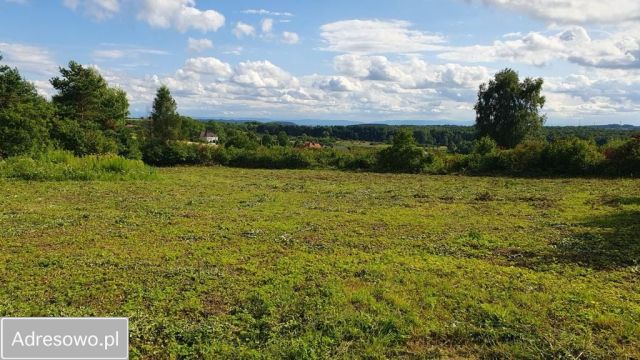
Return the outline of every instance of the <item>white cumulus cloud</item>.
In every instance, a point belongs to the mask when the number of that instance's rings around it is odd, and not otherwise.
[[[235,70],[235,74],[232,79],[235,83],[243,85],[252,86],[258,88],[268,88],[291,87],[297,86],[297,79],[284,70],[268,61],[249,61],[239,63]]]
[[[187,60],[182,70],[192,73],[203,75],[209,75],[218,78],[227,78],[232,77],[233,71],[230,65],[214,57],[200,57],[198,58],[191,58]]]
[[[360,82],[356,79],[352,79],[342,76],[335,76],[319,80],[314,83],[314,86],[326,91],[345,92],[351,92],[358,91],[362,90],[362,86]]]
[[[248,37],[252,37],[256,35],[255,28],[251,25],[247,24],[243,22],[238,22],[232,32],[238,38]]]
[[[636,26],[622,27],[617,31],[598,38],[592,38],[585,28],[578,26],[574,26],[549,35],[539,32],[531,32],[521,36],[510,35],[509,40],[498,40],[489,45],[479,45],[459,47],[451,47],[437,55],[441,58],[449,61],[470,62],[491,62],[503,60],[539,66],[545,65],[555,60],[564,60],[580,65],[593,67],[616,68],[640,68],[640,27]]]
[[[225,16],[214,10],[203,10],[196,8],[196,0],[139,0],[142,2],[138,14],[138,18],[145,21],[150,25],[154,27],[165,28],[174,28],[181,32],[185,32],[189,30],[198,30],[204,33],[211,31],[216,31],[225,24]]]

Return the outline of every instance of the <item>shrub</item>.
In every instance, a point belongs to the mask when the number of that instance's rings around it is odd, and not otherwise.
[[[636,135],[627,141],[620,144],[617,144],[605,150],[605,154],[608,160],[607,169],[608,173],[615,175],[640,175],[640,135]]]
[[[172,141],[150,140],[143,148],[143,158],[144,162],[150,164],[158,166],[189,165],[209,164],[216,163],[215,159],[215,154],[218,148],[210,145],[193,143],[182,141]]]
[[[118,154],[128,159],[142,160],[142,153],[140,148],[140,144],[138,139],[138,135],[133,131],[124,127],[119,130],[116,135],[118,143]]]
[[[543,154],[548,144],[542,141],[529,140],[520,144],[510,152],[510,168],[513,173],[536,173],[541,172],[544,166],[543,161]]]
[[[497,143],[491,138],[486,136],[474,142],[473,149],[473,153],[483,155],[495,153],[497,150]]]
[[[544,150],[542,156],[542,165],[544,169],[553,173],[582,175],[587,174],[593,174],[597,172],[601,166],[604,159],[603,155],[594,143],[584,140],[574,138],[555,142],[547,146]]]
[[[395,134],[392,146],[382,150],[378,153],[377,170],[385,172],[393,172],[416,173],[424,171],[427,165],[428,159],[425,152],[421,147],[417,146],[412,132],[406,129],[402,129]]]
[[[447,163],[447,155],[440,152],[436,151],[434,152],[427,152],[426,157],[426,165],[424,171],[431,174],[445,174],[448,172]]]
[[[232,166],[252,168],[283,169],[303,169],[312,167],[312,161],[308,155],[304,152],[296,149],[281,147],[267,148],[261,147],[256,150],[242,150],[235,152],[234,156],[230,157],[228,164]]]
[[[370,171],[374,169],[377,165],[378,158],[376,152],[367,150],[352,150],[343,154],[339,159],[336,165],[337,168],[342,169],[351,170]]]
[[[126,180],[149,179],[155,177],[156,170],[146,165],[141,161],[126,159],[116,155],[94,155],[83,157],[75,157],[71,152],[63,151],[51,151],[35,158],[27,157],[12,157],[0,162],[0,177],[25,180],[48,181],[78,180],[82,181],[91,180]]]
[[[76,156],[81,156],[93,154],[118,153],[119,147],[114,132],[108,133],[98,128],[96,124],[89,123],[83,126],[74,120],[63,119],[55,121],[51,133],[52,137],[56,143],[57,147],[74,152]]]
[[[510,162],[508,158],[508,151],[499,151],[497,144],[492,138],[485,136],[478,140],[474,141],[472,154],[454,157],[455,161],[451,165],[455,171],[459,171],[476,174],[483,173],[489,173],[502,172],[510,167]]]
[[[488,153],[483,155],[481,154],[473,153],[464,157],[462,163],[463,171],[474,174],[487,173],[494,173],[503,172],[510,168],[510,161],[508,156],[509,152],[507,151],[495,151],[497,152]]]

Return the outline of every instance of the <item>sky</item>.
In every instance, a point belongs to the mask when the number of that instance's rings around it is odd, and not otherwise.
[[[429,120],[468,123],[474,120],[473,108],[479,84],[488,81],[495,72],[507,67],[517,70],[522,77],[543,77],[546,100],[547,125],[640,124],[640,0],[322,0],[233,0],[0,0],[0,51],[4,63],[17,67],[46,97],[55,93],[48,81],[71,60],[96,68],[111,84],[127,91],[132,116],[148,116],[157,87],[169,85],[182,114],[194,117],[287,120],[303,119],[371,121],[390,120]]]

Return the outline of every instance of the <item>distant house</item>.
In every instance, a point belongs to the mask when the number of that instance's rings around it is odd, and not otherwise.
[[[204,130],[206,131],[202,131],[200,135],[200,139],[205,142],[211,144],[218,144],[219,142],[219,138],[216,134],[209,130]]]
[[[311,149],[321,149],[324,147],[319,143],[317,143],[312,141],[308,141],[304,143],[302,147],[304,148]]]

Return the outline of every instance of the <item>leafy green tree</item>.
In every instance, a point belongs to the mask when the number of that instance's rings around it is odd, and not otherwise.
[[[114,129],[123,124],[129,113],[128,109],[129,105],[126,94],[122,89],[109,87],[107,82],[96,69],[85,67],[71,60],[67,68],[60,68],[61,76],[51,79],[51,84],[59,92],[52,97],[59,117],[71,119],[81,122],[83,125],[87,122],[97,123],[102,129]]]
[[[378,153],[378,166],[380,170],[391,172],[402,172],[417,173],[423,171],[427,163],[427,158],[424,150],[418,146],[411,130],[407,129],[400,129],[393,137],[391,146],[383,150]]]
[[[51,137],[55,142],[57,147],[73,152],[78,156],[83,156],[93,154],[97,154],[118,153],[122,155],[123,153],[119,151],[118,137],[118,133],[111,131],[105,131],[99,128],[98,124],[91,123],[87,124],[82,124],[77,121],[69,119],[54,119],[53,125],[50,133]],[[125,130],[122,127],[121,131]]]
[[[181,139],[185,139],[191,141],[198,141],[203,130],[205,130],[205,126],[202,122],[192,118],[184,116],[182,116],[181,125]]]
[[[282,131],[280,131],[277,136],[277,141],[279,145],[284,147],[289,145],[289,138],[286,132]]]
[[[536,79],[527,78],[522,82],[520,82],[518,73],[511,69],[506,69],[497,73],[489,83],[481,85],[478,94],[478,101],[475,107],[476,113],[476,127],[479,137],[489,136],[495,140],[499,146],[513,148],[529,135],[535,134],[541,129],[546,119],[540,112],[545,103],[545,97],[541,95],[542,88],[544,80],[540,78]]]
[[[173,98],[168,87],[162,86],[158,90],[153,105],[153,110],[151,115],[152,125],[152,133],[154,138],[161,141],[176,140],[180,138],[181,132],[182,119],[177,112],[177,103]]]
[[[605,153],[613,166],[611,173],[624,174],[622,175],[640,176],[640,134],[637,134],[627,141],[613,148],[607,149]]]
[[[241,130],[235,130],[229,134],[227,139],[225,143],[225,147],[228,148],[246,149],[253,150],[257,149],[259,145],[258,139],[256,139],[254,134]]]
[[[269,147],[273,146],[274,140],[272,136],[268,134],[266,134],[262,136],[262,138],[261,142],[263,146]]]
[[[0,69],[0,158],[18,155],[39,153],[49,145],[49,130],[53,114],[52,106],[41,96],[37,92],[33,84],[27,81],[22,77],[17,69],[2,65]]]

